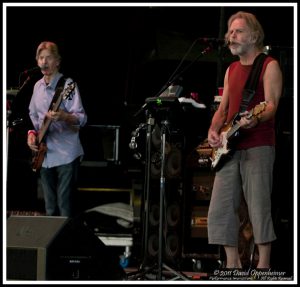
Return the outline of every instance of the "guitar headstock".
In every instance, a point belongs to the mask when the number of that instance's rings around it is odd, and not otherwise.
[[[252,115],[255,116],[259,115],[261,113],[265,110],[267,103],[268,102],[261,102],[261,103],[257,105],[253,108],[253,112]]]
[[[72,83],[69,83],[67,87],[64,89],[63,93],[62,98],[65,100],[69,98],[72,92],[75,88],[76,85],[75,82],[70,82]]]
[[[249,113],[247,117],[249,119],[254,116],[256,116],[263,112],[265,109],[267,104],[266,100],[265,102],[262,102],[254,107],[253,109],[249,111]]]

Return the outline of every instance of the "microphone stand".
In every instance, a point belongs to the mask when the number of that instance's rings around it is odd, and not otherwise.
[[[155,121],[152,115],[148,110],[147,112],[147,118],[148,116],[147,123],[146,145],[146,161],[145,178],[144,199],[144,205],[145,219],[143,236],[144,236],[143,248],[143,252],[144,260],[143,265],[145,265],[145,259],[147,252],[149,228],[149,209],[150,187],[150,183],[151,161],[151,141],[152,129],[154,125]]]
[[[165,188],[166,181],[165,176],[165,155],[166,135],[166,131],[169,123],[170,122],[166,119],[161,122],[161,160],[160,183],[160,204],[159,233],[159,237],[158,260],[158,280],[162,280],[162,272],[163,268],[164,268],[171,272],[183,280],[189,280],[188,278],[181,274],[177,272],[163,263],[162,259],[163,247],[163,226],[164,210]],[[180,72],[175,75],[174,71],[173,75],[169,78],[172,79],[168,81],[159,92],[158,95],[162,93],[173,83],[200,58],[204,55],[208,53],[212,48],[210,44],[202,51],[198,57],[197,57]],[[175,71],[176,71],[179,69],[183,60],[181,62]],[[187,54],[183,57],[185,58]]]
[[[19,86],[18,91],[16,95],[16,98],[23,89],[26,85],[31,79],[30,75],[28,75],[22,84],[21,86],[20,84],[20,80],[22,74],[23,74],[22,72],[19,76]],[[17,118],[10,124],[8,121],[8,125],[11,126],[15,127],[16,126],[22,123],[23,121],[23,119],[21,118]]]
[[[10,121],[10,117],[12,113],[11,107],[9,107],[7,112],[6,127],[7,131],[6,132],[6,142],[7,148],[6,146],[7,160],[7,165],[8,167],[8,162],[9,144],[9,133],[11,126],[15,126],[19,124],[24,120],[20,118],[18,118],[11,123]],[[31,79],[29,75],[28,76],[23,83],[21,87],[20,84],[20,78],[22,74],[22,72],[19,76],[19,86],[15,95],[16,98],[20,92],[30,79]]]
[[[27,83],[28,83],[31,78],[29,75],[28,75],[26,79],[24,81],[22,85],[23,86],[20,86],[19,90],[20,92]]]
[[[168,123],[168,122],[169,121],[165,120],[160,124],[162,124],[161,131],[161,161],[160,182],[160,203],[159,230],[159,239],[158,260],[158,279],[161,280],[162,278],[162,271],[163,265],[162,261],[163,243],[163,226],[164,210],[165,188],[165,176],[164,172],[165,166],[165,153],[166,135],[166,131]]]
[[[9,152],[9,144],[10,130],[12,126],[14,127],[23,122],[23,120],[22,118],[18,118],[11,122],[11,120],[10,118],[12,114],[11,106],[9,106],[8,108],[7,106],[6,125],[6,166],[7,166],[6,170],[8,170]],[[21,87],[20,84],[20,77],[22,73],[21,73],[19,77],[19,89],[18,87],[17,92],[15,95],[16,98],[20,92],[23,88],[29,81],[31,78],[28,74],[28,76],[23,83]]]
[[[165,176],[164,172],[165,166],[165,156],[166,134],[167,127],[169,123],[168,120],[164,120],[160,123],[162,124],[161,133],[161,154],[160,189],[160,207],[159,232],[158,263],[158,272],[157,279],[160,280],[162,279],[162,269],[164,268],[171,272],[183,280],[189,280],[188,278],[181,274],[177,272],[163,263],[162,259],[163,239],[163,219],[164,213],[165,183]],[[149,183],[151,163],[151,139],[152,127],[154,124],[154,120],[149,112],[148,117],[148,124],[146,145],[147,155],[147,161],[145,179],[145,191],[144,189],[145,197],[145,218],[146,222],[144,225],[144,251],[144,257],[147,253],[148,226],[149,216],[149,197],[150,187]],[[195,40],[165,85],[160,90],[155,97],[157,97],[162,93],[173,83],[200,58],[212,50],[212,46],[208,45],[199,55],[180,72],[176,74],[191,49],[198,40]],[[148,105],[146,102],[134,116],[136,116],[142,112],[142,111],[147,109]],[[148,271],[142,271],[140,275],[144,275]],[[134,275],[132,278],[136,279],[139,275]],[[145,257],[143,262],[145,264]],[[154,266],[150,269],[154,269]]]
[[[165,190],[166,185],[165,172],[165,158],[166,136],[167,130],[169,123],[168,119],[164,119],[161,123],[161,159],[160,182],[160,191],[159,210],[160,208],[159,217],[159,236],[158,241],[159,239],[158,258],[158,274],[157,278],[158,280],[162,280],[162,272],[163,268],[164,268],[183,280],[189,280],[187,277],[174,270],[165,264],[162,259],[163,247],[163,227],[165,220],[164,222]]]

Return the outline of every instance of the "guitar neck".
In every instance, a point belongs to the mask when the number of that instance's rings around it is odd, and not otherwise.
[[[234,124],[228,132],[227,135],[227,139],[228,139],[232,136],[239,130],[240,126],[241,125],[237,123],[235,124]],[[256,116],[253,113],[253,108],[250,112],[250,113],[247,117],[247,119],[249,119],[253,117],[254,116]]]
[[[45,117],[45,118],[41,127],[38,134],[38,144],[40,144],[44,139],[47,131],[52,121],[48,118]]]
[[[235,124],[228,132],[226,136],[228,141],[228,139],[229,139],[239,130],[240,126],[239,124]]]
[[[53,121],[45,116],[44,120],[41,127],[39,131],[38,138],[38,144],[40,144],[45,138],[45,136],[51,123]],[[51,108],[48,110],[51,110],[57,112],[62,101],[62,95],[60,95],[57,100],[53,103]]]

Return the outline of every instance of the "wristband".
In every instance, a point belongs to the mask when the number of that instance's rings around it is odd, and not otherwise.
[[[38,133],[34,130],[29,130],[28,133],[28,135],[33,134],[36,136],[37,134]]]

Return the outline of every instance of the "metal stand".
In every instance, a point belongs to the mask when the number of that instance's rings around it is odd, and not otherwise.
[[[147,119],[147,123],[146,144],[146,161],[145,178],[144,199],[144,212],[145,210],[144,219],[144,226],[143,237],[144,235],[143,250],[144,261],[142,264],[142,268],[144,268],[145,264],[145,257],[147,253],[148,238],[149,230],[149,207],[150,187],[150,183],[151,161],[151,138],[153,127],[155,122],[154,119],[149,111],[147,113],[148,118]]]
[[[7,106],[6,127],[6,170],[8,170],[8,165],[9,149],[9,144],[10,128],[10,120],[9,118],[11,114],[10,106]]]
[[[163,120],[161,123],[161,162],[160,185],[160,208],[159,231],[159,238],[158,261],[158,274],[157,278],[158,280],[162,280],[162,274],[163,268],[164,268],[174,274],[178,277],[184,280],[189,280],[188,278],[174,270],[168,266],[164,263],[163,262],[162,256],[163,250],[163,229],[163,225],[165,221],[164,219],[165,195],[165,188],[166,184],[165,173],[165,156],[166,136],[167,128],[169,123],[168,120]]]
[[[158,279],[161,280],[162,278],[162,265],[163,239],[163,228],[164,210],[165,188],[165,153],[166,135],[166,131],[168,123],[169,122],[165,119],[162,123],[161,132],[161,163],[160,184],[160,207],[159,234],[159,239],[158,260]]]
[[[164,219],[165,209],[164,211],[165,203],[165,189],[166,185],[165,172],[165,159],[166,135],[169,123],[168,120],[163,120],[161,123],[161,159],[160,182],[159,225],[159,235],[158,260],[157,264],[153,264],[153,266],[149,267],[145,263],[147,253],[149,226],[148,228],[149,218],[149,202],[150,190],[151,156],[151,142],[152,128],[154,124],[154,120],[149,112],[147,122],[148,126],[147,129],[146,148],[147,146],[146,152],[147,156],[145,174],[145,190],[144,188],[145,205],[144,228],[143,233],[144,239],[143,243],[143,247],[144,257],[143,262],[139,271],[135,273],[128,274],[128,278],[132,280],[136,280],[146,276],[148,272],[154,275],[156,280],[162,280],[163,270],[164,269],[169,272],[176,276],[175,279],[189,280],[187,277],[174,270],[168,266],[163,262],[163,255],[164,239],[163,232],[165,220]],[[158,274],[155,276],[156,272]]]

